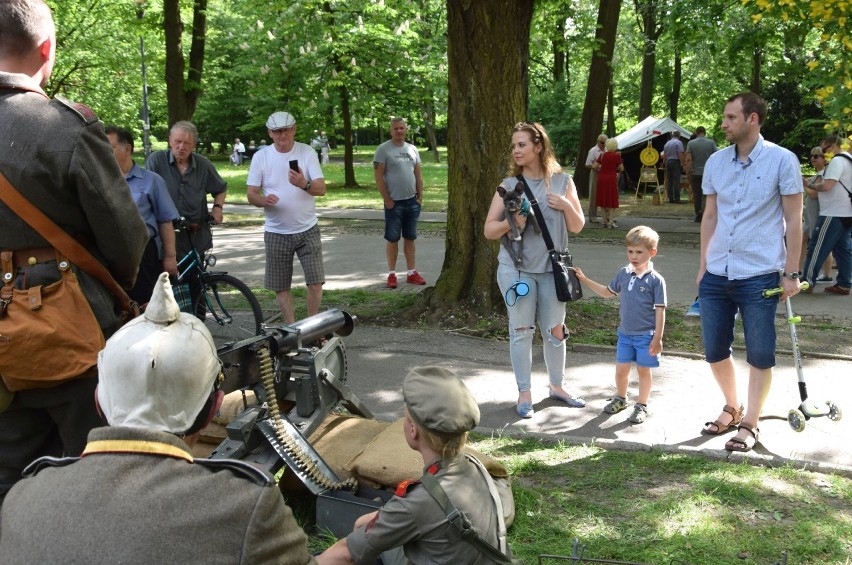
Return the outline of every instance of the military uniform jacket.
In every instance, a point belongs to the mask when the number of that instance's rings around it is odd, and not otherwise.
[[[56,99],[51,99],[26,75],[0,72],[0,170],[18,191],[64,230],[86,247],[107,267],[118,283],[128,289],[133,285],[140,260],[148,239],[148,232],[136,208],[125,180],[116,162],[110,145],[96,116],[87,107]],[[43,238],[4,204],[0,202],[0,250],[50,247]],[[113,298],[101,284],[85,274],[78,272],[81,286],[108,338],[117,319]],[[20,275],[16,285],[30,287],[54,282],[61,277],[54,261],[26,268],[26,277]]]
[[[421,484],[413,484],[403,496],[395,496],[382,507],[373,521],[357,529],[346,538],[347,546],[354,561],[360,565],[372,565],[383,551],[402,546],[409,562],[416,565],[427,564],[470,564],[483,565],[495,562],[481,554],[474,546],[460,538],[458,530],[448,522],[446,514]],[[442,467],[435,475],[452,503],[465,514],[484,540],[497,547],[497,522],[496,509],[485,481],[476,466],[461,455],[444,466],[441,461],[435,462]]]
[[[138,564],[195,563],[231,565],[271,563],[293,565],[316,563],[306,549],[306,538],[269,474],[242,462],[230,460],[193,460],[185,443],[173,434],[122,427],[105,427],[90,431],[88,444],[81,458],[36,460],[25,472],[25,477],[7,494],[0,516],[0,562],[5,565],[42,563],[89,564]]]

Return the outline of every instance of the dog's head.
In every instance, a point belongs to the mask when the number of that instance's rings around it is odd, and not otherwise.
[[[501,186],[497,186],[497,191],[503,199],[506,211],[514,213],[520,210],[523,198],[523,190],[519,182],[513,189],[506,189]]]

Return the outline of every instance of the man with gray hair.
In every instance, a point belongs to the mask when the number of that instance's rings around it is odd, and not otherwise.
[[[23,198],[33,204],[64,231],[85,245],[104,265],[121,286],[132,287],[148,234],[97,117],[88,107],[59,98],[50,99],[44,91],[55,62],[56,33],[50,8],[41,0],[0,0],[0,153],[0,172]],[[92,364],[77,372],[67,360],[76,344],[67,343],[67,332],[45,331],[40,333],[56,358],[62,360],[67,374],[58,374],[55,368],[47,369],[23,354],[13,337],[3,336],[0,352],[0,470],[0,502],[30,462],[44,455],[78,455],[84,447],[88,431],[99,424],[92,396],[97,380],[94,353],[80,362]],[[7,290],[40,300],[41,289],[62,286],[60,268],[68,269],[67,261],[57,261],[57,251],[32,227],[5,204],[0,204],[0,250],[8,261],[4,268]],[[94,344],[111,335],[119,323],[119,313],[112,294],[97,280],[76,267],[72,268],[103,336],[94,333],[84,336]],[[30,368],[26,374],[15,374],[6,364],[15,361]],[[0,315],[10,322],[5,301],[0,298]],[[38,312],[51,311],[47,305]]]
[[[100,378],[96,393],[97,406],[109,426],[93,429],[81,457],[37,459],[25,472],[26,478],[10,491],[0,517],[0,562],[8,565],[36,563],[273,563],[299,565],[315,563],[306,546],[307,539],[281,495],[272,476],[250,464],[235,460],[194,459],[190,451],[201,431],[219,410],[224,395],[218,388],[221,370],[213,339],[203,323],[190,314],[180,312],[171,291],[166,272],[161,274],[145,314],[125,325],[111,337],[97,359]]]
[[[211,217],[214,224],[220,224],[223,220],[223,207],[226,195],[227,185],[209,159],[194,152],[197,144],[198,132],[195,125],[187,121],[178,121],[171,127],[169,135],[169,149],[153,152],[148,158],[146,165],[147,169],[160,175],[165,181],[170,194],[181,216],[185,218],[193,235],[195,246],[200,252],[212,248],[212,234],[207,219]],[[182,258],[190,248],[189,239],[186,233],[179,233],[176,239],[177,257]],[[213,203],[208,213],[207,202],[207,194],[213,195]]]
[[[172,199],[178,211],[188,224],[184,230],[176,230],[175,244],[178,262],[193,246],[202,254],[212,247],[212,233],[208,220],[208,216],[215,225],[223,222],[223,206],[225,201],[227,185],[208,158],[194,152],[197,144],[198,132],[195,125],[187,121],[178,121],[171,127],[169,135],[169,149],[154,152],[147,158],[146,169],[158,174],[164,179]],[[199,279],[190,276],[188,282],[193,305],[200,305],[202,290]],[[207,194],[213,195],[213,204],[208,212]]]

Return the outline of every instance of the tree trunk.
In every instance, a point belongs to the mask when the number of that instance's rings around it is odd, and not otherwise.
[[[607,112],[606,133],[607,137],[613,137],[616,135],[615,128],[614,101],[614,85],[612,79],[612,73],[610,69],[607,93]]]
[[[600,0],[595,38],[597,47],[592,56],[580,129],[580,144],[578,148],[574,178],[579,193],[583,196],[588,196],[588,188],[589,170],[584,166],[588,150],[595,145],[597,137],[601,132],[605,103],[611,75],[611,65],[621,4],[621,0]]]
[[[640,19],[640,29],[644,37],[643,59],[641,77],[639,106],[637,115],[639,121],[651,115],[655,80],[656,51],[657,41],[663,30],[663,24],[657,25],[656,0],[635,0],[637,15]]]
[[[426,296],[432,317],[439,319],[451,311],[459,313],[458,304],[463,303],[473,314],[490,315],[495,308],[503,308],[503,300],[495,279],[499,243],[484,239],[483,228],[495,188],[504,177],[512,128],[515,122],[525,119],[528,81],[529,42],[534,0],[447,0],[449,81],[448,125],[448,147],[452,148],[448,158],[448,215],[445,258],[441,273],[431,294]]]
[[[682,82],[682,59],[680,51],[676,49],[674,62],[674,66],[672,90],[669,97],[669,114],[672,120],[676,122],[678,118],[678,111],[679,99]]]
[[[187,73],[182,46],[182,36],[184,28],[181,18],[179,0],[164,0],[163,28],[165,33],[166,52],[165,75],[169,125],[181,120],[191,120],[195,111],[202,91],[201,87],[205,52],[207,0],[195,0],[193,7],[193,23],[189,57],[189,68]]]
[[[763,50],[760,45],[755,44],[753,49],[752,68],[752,74],[751,78],[750,91],[756,94],[760,95],[761,91],[761,83],[762,61]]]
[[[561,22],[557,22],[554,38],[552,41],[552,48],[554,60],[553,73],[553,78],[554,82],[559,82],[563,80],[565,70],[566,54],[564,47],[564,34],[565,20]]]
[[[423,110],[424,123],[426,131],[427,141],[435,163],[440,163],[440,154],[438,148],[435,121],[434,99],[430,99],[424,103]]]
[[[345,86],[341,86],[341,113],[343,121],[344,149],[344,186],[348,188],[357,188],[358,184],[355,177],[354,168],[354,156],[352,130],[352,121],[349,100],[348,90]]]
[[[344,82],[339,88],[340,102],[341,104],[340,109],[343,122],[344,150],[344,186],[347,188],[357,188],[358,186],[355,176],[354,169],[354,160],[352,130],[352,120],[350,108],[350,102],[348,90]],[[337,64],[339,73],[341,65],[338,60]]]

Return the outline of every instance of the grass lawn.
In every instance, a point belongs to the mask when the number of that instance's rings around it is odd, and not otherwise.
[[[786,550],[790,563],[849,563],[852,556],[852,481],[846,478],[799,471],[791,468],[771,469],[711,461],[699,457],[658,453],[604,451],[593,447],[546,444],[529,439],[475,438],[474,446],[506,463],[512,475],[517,514],[508,536],[514,551],[524,563],[535,563],[539,554],[572,555],[572,542],[576,538],[585,545],[587,558],[621,560],[652,564],[675,563],[711,564],[755,563],[778,563]]]
[[[515,521],[509,530],[509,541],[516,558],[527,564],[537,563],[540,555],[579,557],[624,562],[654,564],[751,564],[806,563],[811,565],[852,563],[852,480],[839,476],[818,474],[785,467],[772,469],[707,460],[701,457],[650,452],[615,452],[588,446],[569,446],[561,442],[543,442],[532,439],[472,435],[473,447],[503,462],[510,472],[516,509]],[[311,520],[303,520],[312,551],[321,551],[332,542],[313,532]],[[302,499],[292,502],[299,517],[312,516],[312,508]],[[541,563],[562,563],[554,559],[543,559]],[[574,539],[580,544],[575,553]]]

